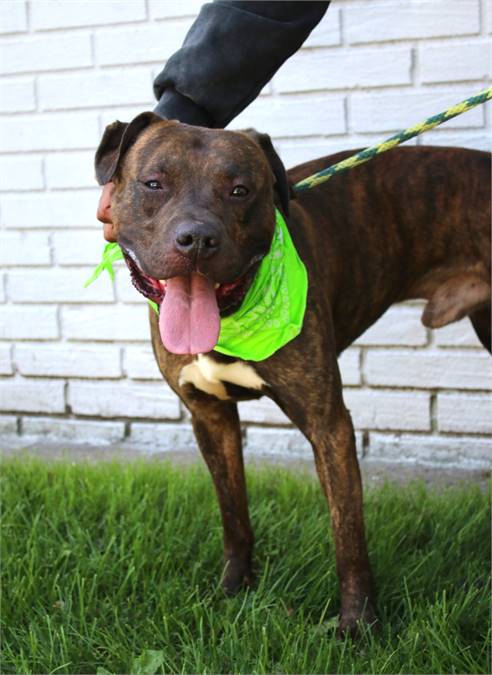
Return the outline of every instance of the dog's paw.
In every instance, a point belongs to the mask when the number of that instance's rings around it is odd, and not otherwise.
[[[252,585],[253,578],[251,562],[248,560],[243,560],[236,558],[229,558],[226,562],[226,567],[222,583],[223,589],[227,595],[233,595],[237,593],[241,590]]]
[[[347,635],[354,640],[364,634],[368,629],[372,631],[377,630],[379,626],[375,612],[371,604],[366,602],[361,611],[354,608],[349,609],[340,613],[337,634],[337,638],[342,639]]]

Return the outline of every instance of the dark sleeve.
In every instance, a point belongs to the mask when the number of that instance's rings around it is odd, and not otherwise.
[[[154,111],[161,116],[196,125],[223,128],[251,102],[289,56],[297,51],[326,12],[330,1],[263,1],[218,0],[203,6],[196,20],[190,29],[182,46],[169,60],[154,82],[154,93],[159,102]]]

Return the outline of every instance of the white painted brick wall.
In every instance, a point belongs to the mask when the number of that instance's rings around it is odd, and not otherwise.
[[[28,191],[42,189],[44,186],[42,158],[31,155],[24,156],[20,155],[14,156],[8,155],[0,156],[0,191]]]
[[[78,33],[64,36],[58,36],[53,34],[40,37],[24,36],[2,42],[0,46],[0,73],[5,74],[13,74],[37,71],[48,71],[73,68],[82,68],[92,65],[91,42],[90,33]],[[60,3],[50,3],[54,6]],[[36,6],[37,2],[32,5]]]
[[[183,39],[202,3],[198,0],[2,0],[0,11],[0,390],[0,434],[50,440],[113,443],[125,440],[152,451],[195,448],[189,417],[161,378],[150,349],[147,305],[132,287],[125,268],[118,270],[114,289],[106,276],[85,291],[82,284],[99,259],[103,243],[95,212],[99,191],[94,182],[93,155],[105,125],[117,118],[127,120],[153,105],[152,80]],[[480,90],[490,82],[492,13],[489,0],[370,0],[334,0],[326,16],[299,51],[281,69],[259,98],[231,125],[234,129],[251,125],[271,134],[287,166],[344,149],[369,145]],[[354,419],[359,455],[397,461],[480,467],[491,466],[491,363],[466,320],[437,331],[426,330],[419,320],[423,309],[417,302],[393,308],[342,355],[340,362],[346,401]],[[308,443],[271,400],[241,403],[247,453],[310,454]],[[491,104],[451,121],[413,142],[490,149]]]
[[[71,74],[39,76],[38,81],[38,93],[41,110],[62,110],[93,107],[96,100],[98,106],[122,105],[127,103],[149,105],[149,90],[151,86],[151,78],[147,69],[127,67],[129,68],[107,71],[92,71],[75,75]]]
[[[232,129],[255,127],[259,129],[268,129],[274,118],[277,136],[284,137],[309,136],[327,134],[343,134],[346,130],[344,98],[338,95],[322,95],[317,95],[309,98],[308,103],[305,98],[291,96],[271,98],[266,96],[258,98],[253,105],[241,113],[231,124]],[[306,102],[309,107],[309,125],[305,125],[306,115]]]
[[[125,303],[135,303],[142,304],[142,296],[136,290],[131,281],[131,278],[126,269],[126,265],[122,264],[115,274],[116,280],[115,287],[118,300]]]
[[[30,79],[5,79],[0,82],[0,113],[9,113],[33,111],[36,107],[35,100],[34,80]]]
[[[93,157],[94,153],[90,151],[80,152],[47,155],[45,159],[45,169],[46,181],[48,189],[67,188],[94,187],[94,178]]]
[[[54,413],[61,413],[65,412],[65,398],[64,391],[65,387],[64,383],[60,381],[19,379],[15,378],[0,379],[0,411],[8,411]]]
[[[98,341],[149,341],[150,331],[148,324],[148,308],[143,302],[140,306],[123,306],[117,305],[110,307],[62,307],[61,322],[63,336],[69,340],[87,341],[91,342]],[[107,279],[105,284],[109,286]]]
[[[387,346],[402,345],[414,347],[421,347],[427,345],[427,333],[425,328],[420,321],[422,311],[421,307],[399,305],[391,307],[380,319],[377,323],[372,326],[357,340],[355,344],[367,347],[374,346]]]
[[[152,349],[146,346],[129,346],[124,349],[123,369],[126,376],[133,380],[162,380],[162,376],[154,359]]]
[[[3,415],[3,413],[0,417],[0,437],[4,436],[8,438],[13,437],[17,432],[18,426],[18,422],[17,417],[10,415]]]
[[[36,440],[41,439],[52,442],[60,442],[93,443],[100,445],[121,442],[125,437],[125,426],[123,422],[109,422],[82,420],[64,419],[45,417],[24,417],[22,421],[22,432],[27,438],[32,437]]]
[[[345,402],[351,413],[355,429],[398,430],[409,430],[430,431],[431,427],[430,412],[430,397],[428,393],[398,392],[385,390],[347,389],[345,395]]]
[[[354,385],[356,386],[361,384],[361,372],[360,368],[361,356],[361,350],[352,347],[343,352],[339,360],[339,365],[344,386]]]
[[[290,421],[274,402],[269,399],[258,399],[239,403],[239,411],[241,419],[246,422],[265,424],[286,425],[290,425]]]
[[[470,327],[469,321],[467,318],[449,325],[438,330],[434,331],[434,341],[437,346],[442,347],[475,347],[480,348],[481,344],[475,333]]]
[[[439,430],[445,432],[452,432],[459,433],[463,432],[490,434],[492,431],[492,403],[490,395],[485,394],[475,395],[467,395],[451,393],[437,395],[437,422]]]
[[[36,233],[20,231],[0,231],[0,265],[4,267],[27,266],[37,266],[50,265],[51,259],[49,240],[48,233]]]
[[[419,355],[416,359],[416,351],[395,349],[389,352],[385,350],[373,350],[366,355],[365,364],[365,375],[368,385],[434,389],[452,388],[463,389],[481,389],[488,390],[492,389],[492,360],[489,354],[483,350],[476,353],[466,353],[459,351],[428,351]]]
[[[60,266],[67,266],[90,265],[94,267],[99,263],[101,256],[101,235],[99,229],[95,229],[91,231],[78,230],[74,231],[59,231],[52,233],[51,238],[55,262]]]
[[[99,195],[99,190],[90,190],[80,190],[39,193],[18,196],[13,194],[5,195],[2,199],[2,215],[1,226],[8,228],[43,228],[47,230],[54,228],[97,226],[94,210],[94,206],[97,202]]]
[[[65,344],[49,345],[40,345],[23,344],[16,347],[15,354],[15,363],[19,372],[23,375],[28,376],[72,377],[95,378],[118,378],[122,375],[120,351],[116,346],[82,346]]]
[[[400,3],[382,1],[370,4],[364,3],[351,8],[347,7],[345,14],[348,44],[353,44],[399,40],[432,38],[476,34],[480,31],[479,0],[415,0],[402,6]]]
[[[352,129],[357,132],[396,132],[401,129],[411,126],[413,121],[420,121],[431,115],[436,114],[450,106],[464,99],[469,95],[470,87],[455,88],[448,92],[426,92],[373,93],[369,94],[359,93],[354,94],[351,101]],[[450,120],[446,124],[448,129],[455,128],[484,127],[485,108],[478,107]],[[478,90],[474,86],[471,91]]]
[[[252,427],[247,429],[246,436],[246,450],[262,455],[279,455],[284,454],[288,456],[304,456],[309,455],[312,451],[308,442],[298,429],[282,429],[281,431],[274,429]]]
[[[448,82],[482,80],[487,78],[490,72],[490,64],[492,59],[491,46],[490,42],[475,41],[453,45],[423,46],[420,51],[421,77],[423,83],[444,83]],[[457,50],[459,50],[459,58],[457,58]]]
[[[130,66],[136,63],[158,63],[168,59],[181,45],[192,23],[192,19],[167,21],[166,40],[163,39],[162,24],[121,29],[110,29],[98,31],[95,36],[95,51],[97,63],[103,66],[128,64],[130,70]],[[149,98],[149,89],[147,88],[145,101]],[[122,103],[133,103],[129,100]],[[131,50],[127,47],[131,43]]]
[[[64,151],[90,148],[92,150],[96,149],[100,133],[97,113],[75,112],[70,114],[62,113],[53,113],[16,115],[11,117],[4,116],[0,129],[0,153],[30,153],[34,151]]]
[[[54,2],[50,0],[36,0],[30,4],[33,30],[38,31],[91,25],[96,26],[107,24],[129,23],[143,21],[146,17],[145,0],[132,0],[125,2],[118,0],[97,0],[97,2],[88,2],[84,0],[71,0],[67,2]]]
[[[2,11],[0,14],[0,33],[6,34],[20,32],[27,30],[27,16],[25,3],[18,0],[4,0],[2,4]]]
[[[203,2],[200,0],[182,0],[179,2],[162,2],[162,0],[149,0],[149,5],[150,15],[152,19],[171,19],[176,17],[189,16],[194,17],[199,12]]]
[[[131,426],[131,442],[144,449],[152,452],[175,451],[177,447],[182,450],[196,451],[196,443],[191,425],[182,423],[178,424],[173,423],[169,424],[135,422]]]
[[[118,417],[168,419],[176,419],[180,417],[180,407],[176,398],[167,385],[163,383],[155,384],[123,384],[116,388],[113,383],[98,382],[91,383],[72,381],[70,385],[68,400],[74,413],[111,418]]]
[[[84,290],[84,283],[90,275],[90,269],[54,269],[30,271],[28,267],[26,269],[12,271],[7,274],[7,287],[10,299],[15,303],[50,302],[64,303],[77,302],[110,302],[113,298],[113,289],[109,284],[99,287],[93,284]]]
[[[60,334],[57,317],[57,308],[52,306],[43,307],[41,312],[39,307],[28,307],[7,305],[3,305],[0,309],[0,339],[5,340],[23,340],[27,339],[34,340],[54,340],[59,338]]]
[[[11,347],[8,345],[2,344],[4,345],[0,345],[0,375],[9,375],[13,374],[13,368],[11,356]]]
[[[361,87],[375,87],[397,85],[406,85],[411,83],[411,66],[412,56],[411,49],[407,47],[388,50],[386,61],[382,61],[377,51],[362,49],[349,49],[343,54],[344,68],[339,67],[341,55],[337,52],[327,53],[320,51],[308,50],[304,53],[300,53],[297,58],[281,68],[275,80],[277,91],[281,93],[310,91],[332,89],[341,89]]]
[[[464,465],[468,464],[474,468],[490,468],[492,445],[489,439],[477,438],[472,438],[468,436],[453,437],[443,436],[421,436],[405,434],[401,435],[374,433],[370,432],[370,447],[371,453],[374,458],[397,462],[430,464],[446,466]]]
[[[311,458],[313,454],[312,448],[307,440],[298,429],[282,429],[259,427],[252,426],[247,428],[244,440],[244,446],[246,453],[257,455],[269,456],[274,455],[295,458]],[[356,447],[359,458],[363,458],[363,438],[361,432],[355,432]]]

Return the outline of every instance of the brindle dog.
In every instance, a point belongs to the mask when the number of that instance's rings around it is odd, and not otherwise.
[[[249,518],[237,401],[268,395],[312,443],[317,471],[330,508],[341,596],[340,631],[354,631],[359,620],[374,621],[373,585],[364,532],[361,482],[350,415],[344,404],[337,356],[381,316],[393,303],[415,298],[427,299],[422,323],[435,329],[468,315],[481,342],[490,352],[490,159],[486,153],[456,148],[412,147],[397,149],[294,198],[289,185],[349,155],[345,153],[307,163],[286,173],[267,135],[206,129],[163,120],[151,113],[142,113],[130,125],[117,122],[107,128],[96,155],[96,174],[100,183],[115,182],[111,206],[114,229],[138,290],[161,305],[162,322],[150,311],[153,350],[161,372],[190,412],[197,441],[212,475],[220,506],[224,533],[225,589],[232,593],[251,581],[254,536]],[[225,317],[240,305],[262,257],[268,252],[274,228],[274,203],[284,212],[295,245],[308,270],[309,282],[306,316],[301,334],[262,362],[239,361],[210,350],[214,343],[214,313]],[[166,335],[169,322],[182,328],[186,338]]]

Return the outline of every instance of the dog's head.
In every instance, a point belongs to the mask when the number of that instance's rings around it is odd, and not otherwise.
[[[289,190],[284,168],[268,136],[251,131],[241,132],[207,129],[164,120],[150,112],[141,114],[129,124],[115,122],[107,127],[96,154],[96,177],[101,185],[113,181],[112,218],[117,239],[123,251],[135,285],[140,293],[161,304],[161,315],[169,310],[168,325],[179,324],[177,318],[183,311],[189,323],[200,317],[200,325],[212,343],[212,328],[207,318],[213,312],[215,331],[219,314],[225,316],[238,309],[251,283],[260,261],[269,250],[275,225],[275,203],[286,213],[288,208]],[[194,348],[188,336],[185,340],[171,339],[166,346],[177,353],[205,352],[206,340],[197,340]],[[186,300],[196,309],[195,319],[185,310]]]

